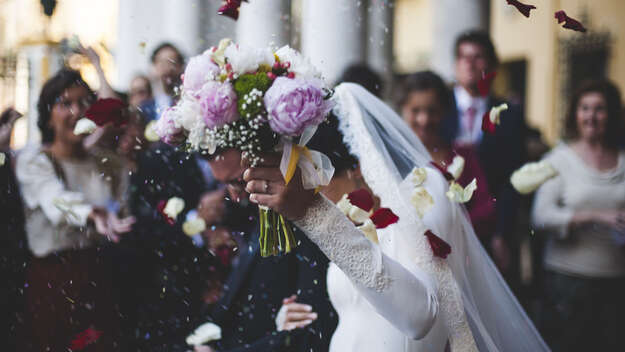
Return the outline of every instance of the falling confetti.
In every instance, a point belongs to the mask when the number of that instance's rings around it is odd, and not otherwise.
[[[238,20],[239,15],[239,11],[242,1],[244,1],[249,2],[246,0],[225,0],[224,4],[219,8],[218,13],[220,15],[226,16],[231,18],[235,20]]]
[[[119,99],[109,98],[104,99],[100,99],[93,104],[85,113],[85,116],[92,121],[98,126],[103,126],[111,122],[114,126],[119,127],[125,124],[127,116],[124,112],[126,108],[126,104]]]
[[[496,77],[497,73],[494,71],[487,74],[483,73],[483,77],[478,81],[478,91],[481,96],[485,97],[489,95],[490,93],[491,87],[493,82]]]
[[[530,11],[534,9],[536,9],[536,7],[532,5],[527,5],[522,3],[517,0],[507,0],[507,3],[517,8],[518,11],[522,13],[525,17],[530,17]]]
[[[96,342],[104,332],[96,330],[92,327],[88,327],[85,331],[78,333],[72,341],[69,348],[74,351],[85,349],[87,346]]]
[[[498,106],[494,107],[489,111],[484,114],[482,120],[482,131],[489,134],[494,134],[496,131],[496,126],[500,124],[500,116],[503,111],[508,110],[508,105],[504,103]]]
[[[580,22],[570,17],[566,14],[564,10],[560,10],[555,13],[555,17],[557,20],[559,25],[560,24],[564,22],[563,28],[570,29],[576,31],[582,32],[586,32],[587,30]]]
[[[451,252],[451,248],[449,244],[429,230],[427,230],[424,234],[427,238],[434,255],[441,258],[446,259]]]

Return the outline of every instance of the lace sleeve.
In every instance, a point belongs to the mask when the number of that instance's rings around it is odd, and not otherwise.
[[[407,336],[416,339],[421,338],[427,334],[434,323],[438,309],[435,286],[429,275],[416,269],[409,270],[381,252],[379,246],[366,239],[364,235],[350,222],[336,206],[324,197],[320,195],[309,209],[304,217],[294,223],[350,278],[356,288],[376,310],[383,317]],[[407,308],[405,302],[414,303]]]

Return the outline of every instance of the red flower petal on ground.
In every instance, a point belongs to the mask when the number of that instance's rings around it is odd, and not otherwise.
[[[563,28],[570,29],[576,31],[582,32],[586,32],[587,30],[582,24],[582,23],[572,18],[567,15],[566,14],[564,10],[560,10],[555,13],[555,18],[557,19],[558,23],[559,24],[564,22]]]
[[[490,121],[490,111],[488,111],[483,115],[482,120],[482,131],[489,134],[494,134],[496,131],[496,125]]]
[[[449,244],[433,233],[429,230],[427,230],[424,235],[426,236],[431,247],[434,255],[441,258],[446,259],[451,252],[451,248]]]
[[[90,106],[84,115],[98,126],[103,126],[109,123],[113,123],[117,127],[123,126],[126,122],[124,111],[126,107],[125,103],[118,99],[110,98],[100,99]]]
[[[359,189],[348,194],[348,198],[351,204],[367,212],[368,212],[372,209],[374,204],[374,200],[371,194],[367,190],[363,189]]]
[[[381,229],[385,228],[390,225],[398,222],[399,217],[395,214],[388,208],[381,208],[374,212],[374,213],[370,218],[372,222],[373,222],[377,229]]]
[[[433,161],[431,161],[430,164],[440,171],[447,181],[451,181],[455,179],[454,178],[453,175],[446,170],[447,169],[439,165]]]
[[[159,213],[171,227],[172,226],[175,224],[175,219],[170,218],[167,214],[164,213],[164,210],[166,206],[167,202],[166,200],[160,200],[157,205],[157,209]]]
[[[487,74],[483,74],[483,76],[477,83],[479,94],[484,97],[489,95],[491,89],[492,83],[494,80],[497,74],[498,73],[494,71]]]
[[[517,0],[507,0],[508,4],[516,7],[518,11],[522,13],[525,17],[530,17],[530,12],[532,9],[536,9],[536,7],[532,5],[527,5],[522,3]]]
[[[81,350],[85,348],[89,345],[95,343],[100,337],[103,333],[102,331],[98,331],[91,327],[88,327],[85,331],[78,333],[72,341],[69,348],[74,351]]]
[[[226,16],[231,18],[235,20],[238,20],[239,14],[239,9],[241,5],[241,0],[226,0],[226,2],[219,8],[217,13],[220,15]]]

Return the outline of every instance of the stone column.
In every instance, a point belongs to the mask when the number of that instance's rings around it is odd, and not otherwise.
[[[468,30],[476,29],[489,30],[489,22],[490,0],[436,0],[431,2],[433,19],[432,41],[433,45],[432,50],[431,65],[435,71],[442,75],[446,80],[453,81],[454,73],[454,44],[458,35]]]
[[[221,39],[226,38],[235,39],[236,28],[237,22],[236,22],[230,18],[216,14],[218,10],[221,6],[223,2],[215,0],[206,0],[207,2],[205,6],[206,10],[202,20],[204,37],[206,41],[205,43],[204,50],[212,46],[216,46]]]
[[[271,44],[279,47],[290,43],[290,25],[291,21],[290,17],[291,1],[287,0],[254,0],[249,2],[243,2],[240,9],[240,14],[236,27],[236,39],[239,44],[255,47],[264,47]]]
[[[202,34],[201,15],[204,10],[203,0],[161,0],[162,4],[162,20],[163,40],[171,42],[179,48],[187,58],[196,55],[201,49],[203,41]]]
[[[367,62],[369,66],[382,76],[384,83],[386,92],[388,92],[392,83],[393,71],[393,38],[394,0],[373,0],[369,3],[367,24],[368,29],[367,46]]]
[[[366,62],[366,46],[365,42],[366,24],[366,17],[365,8],[361,1],[351,0],[303,0],[302,13],[302,52],[311,59],[312,63],[322,71],[329,82],[335,82],[340,76],[345,68],[351,64]]]

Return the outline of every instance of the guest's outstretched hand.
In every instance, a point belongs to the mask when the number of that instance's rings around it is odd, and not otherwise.
[[[307,190],[303,188],[300,171],[298,169],[287,186],[279,167],[281,158],[280,154],[264,154],[262,162],[255,167],[248,168],[244,173],[243,177],[246,182],[246,190],[250,195],[250,201],[266,207],[270,208],[290,220],[295,220],[299,219],[305,215],[306,211],[311,204],[315,196],[314,190]]]
[[[310,324],[317,319],[317,313],[313,312],[311,305],[302,304],[296,302],[297,298],[296,294],[284,299],[283,300],[283,304],[276,318],[277,331],[287,330],[288,331],[298,328],[302,328]]]

